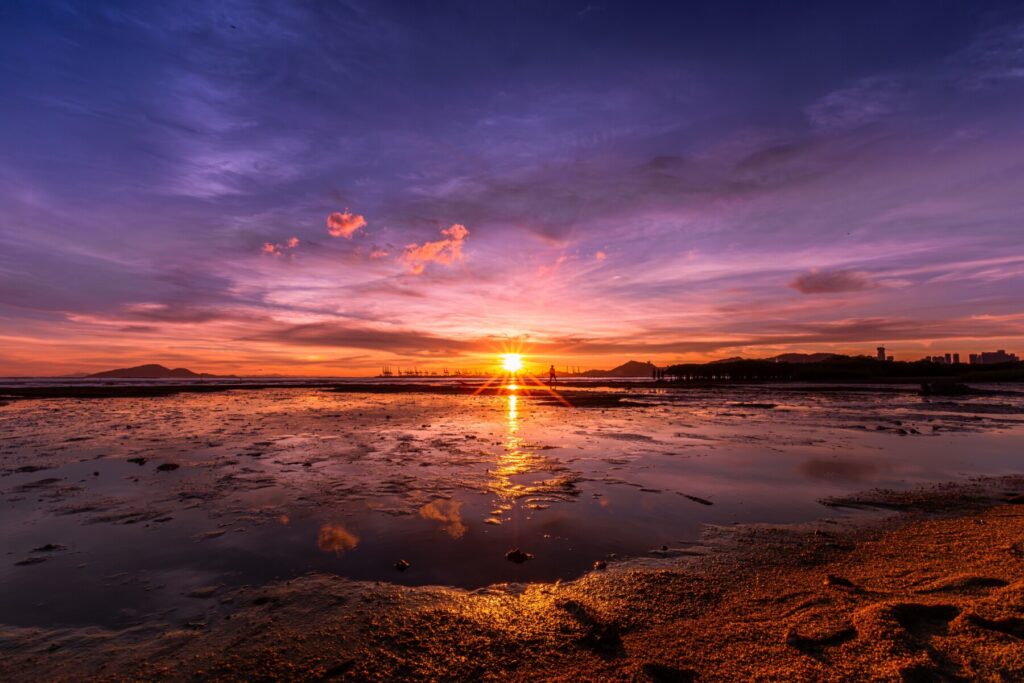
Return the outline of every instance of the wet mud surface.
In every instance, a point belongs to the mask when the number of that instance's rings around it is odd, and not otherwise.
[[[509,391],[489,395],[363,394],[304,388],[92,400],[13,401],[0,407],[0,501],[3,505],[0,618],[23,649],[25,633],[142,633],[171,629],[203,633],[211,616],[238,608],[238,595],[287,594],[291,585],[327,581],[359,594],[359,581],[383,582],[384,592],[410,599],[488,594],[493,584],[537,582],[528,591],[561,590],[554,584],[646,562],[677,562],[707,556],[710,536],[744,525],[856,520],[894,509],[918,509],[904,502],[918,484],[1021,471],[1024,403],[1013,394],[931,399],[909,393],[805,392],[756,389],[615,391],[616,406],[573,407]],[[599,653],[620,639],[582,602],[563,611]],[[795,634],[794,643],[807,648],[841,645],[849,634]],[[861,493],[872,488],[889,490],[882,499]]]

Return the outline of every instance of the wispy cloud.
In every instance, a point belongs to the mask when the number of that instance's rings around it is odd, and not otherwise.
[[[861,272],[846,270],[824,271],[812,270],[798,276],[790,283],[790,287],[804,294],[824,294],[860,291],[876,286],[867,274]]]
[[[273,256],[283,256],[288,252],[297,248],[299,244],[299,238],[294,236],[283,243],[278,243],[264,242],[260,252]]]
[[[440,240],[426,242],[422,244],[408,244],[401,258],[412,274],[421,274],[428,263],[436,263],[444,265],[450,265],[463,259],[462,246],[470,231],[461,224],[453,224],[448,228],[442,229],[441,234],[445,237]]]

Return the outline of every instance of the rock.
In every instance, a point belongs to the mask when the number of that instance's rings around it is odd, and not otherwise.
[[[140,466],[144,465],[148,459],[144,457],[135,457],[127,459],[127,462],[139,465]]]
[[[406,571],[410,567],[410,563],[407,560],[401,559],[394,564],[395,569],[401,572]]]
[[[180,466],[174,463],[165,463],[160,465],[156,469],[159,471],[172,471],[178,469]]]
[[[828,574],[823,581],[823,585],[827,586],[849,588],[855,588],[856,586],[852,582],[845,578],[832,574]]]
[[[603,560],[597,560],[593,566],[594,570],[603,570],[607,568],[607,563]]]
[[[534,559],[534,555],[529,553],[522,552],[520,549],[516,548],[506,553],[505,558],[517,564],[521,564],[529,560]]]
[[[33,553],[46,552],[52,552],[64,550],[67,547],[59,544],[48,543],[32,550]]]

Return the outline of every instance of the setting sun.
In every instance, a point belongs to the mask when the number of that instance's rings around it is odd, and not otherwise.
[[[519,372],[523,367],[523,360],[521,354],[511,353],[502,354],[502,366],[505,371],[511,373]]]

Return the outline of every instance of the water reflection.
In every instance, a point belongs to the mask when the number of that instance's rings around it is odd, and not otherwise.
[[[527,486],[513,481],[512,477],[529,473],[533,470],[535,455],[527,449],[523,438],[519,436],[520,418],[518,395],[511,393],[505,397],[507,403],[506,424],[506,436],[502,453],[498,457],[495,467],[490,470],[491,477],[488,483],[489,489],[498,496],[493,503],[490,518],[486,521],[493,524],[499,524],[503,521],[502,517],[512,509],[517,498],[530,492]],[[514,392],[519,387],[510,384],[507,389]]]
[[[328,552],[332,552],[339,555],[346,551],[355,549],[359,542],[359,538],[340,525],[336,524],[323,524],[320,529],[317,540],[318,547],[321,551]]]
[[[425,505],[419,510],[419,514],[422,518],[441,522],[444,530],[453,538],[457,539],[462,537],[467,529],[461,518],[461,501],[438,499]]]

